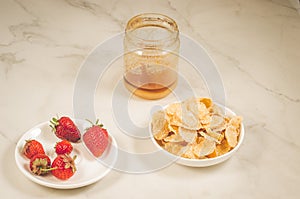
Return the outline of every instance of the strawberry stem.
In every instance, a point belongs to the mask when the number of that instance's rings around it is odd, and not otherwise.
[[[95,125],[91,120],[87,119],[85,120],[92,124],[92,126],[96,126],[103,127],[103,124],[99,124],[99,119],[96,120]]]
[[[46,172],[58,169],[58,167],[51,167],[53,168],[49,168],[45,169],[41,168],[40,171],[42,171]]]
[[[85,120],[87,121],[93,125],[95,124],[91,121],[92,120],[87,119]]]
[[[59,122],[57,118],[53,117],[50,121],[50,125],[49,125],[51,128],[54,133],[56,131],[55,127],[59,124]]]

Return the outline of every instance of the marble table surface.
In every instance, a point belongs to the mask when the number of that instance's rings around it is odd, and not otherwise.
[[[289,0],[230,0],[224,1],[194,0],[144,1],[122,0],[103,1],[95,0],[53,0],[49,1],[27,0],[0,0],[0,160],[0,184],[1,194],[8,198],[132,198],[300,198],[300,136],[298,127],[300,115],[300,16]],[[216,65],[222,80],[226,96],[226,105],[243,117],[245,128],[245,139],[241,147],[233,157],[222,164],[205,168],[193,168],[174,164],[156,171],[139,174],[134,174],[113,170],[101,180],[91,185],[71,190],[59,190],[42,186],[29,180],[21,173],[16,165],[14,154],[17,142],[27,130],[40,123],[48,120],[56,114],[74,116],[74,88],[82,64],[97,46],[124,31],[127,21],[135,14],[153,12],[165,14],[176,20],[181,33],[192,39],[203,47]],[[111,65],[115,65],[99,83],[95,92],[95,113],[115,137],[119,146],[125,150],[140,153],[153,150],[152,141],[135,139],[122,133],[116,124],[112,109],[111,86],[114,82],[109,75],[120,78],[119,59]],[[156,103],[165,103],[171,101],[172,97],[150,102],[131,97],[128,101],[129,118],[137,125],[146,125],[149,108]],[[198,96],[206,93],[192,73],[185,74]]]

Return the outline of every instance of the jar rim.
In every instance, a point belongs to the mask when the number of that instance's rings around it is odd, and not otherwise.
[[[157,40],[153,39],[147,39],[138,37],[134,38],[137,39],[145,41],[150,43],[151,42],[168,41],[172,41],[178,39],[179,32],[177,23],[171,18],[165,15],[157,13],[143,13],[135,16],[130,19],[127,23],[125,30],[125,34],[127,34],[137,29],[147,27],[154,27],[167,29],[167,30],[172,32],[172,36],[168,38],[158,39]]]

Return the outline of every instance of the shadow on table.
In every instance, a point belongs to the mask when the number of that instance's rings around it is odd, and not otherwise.
[[[211,175],[217,175],[221,172],[225,170],[226,170],[227,167],[231,165],[230,162],[231,160],[229,159],[219,164],[206,167],[192,167],[186,166],[179,164],[175,163],[175,162],[171,165],[159,171],[160,173],[160,175],[165,175],[169,177],[169,178],[180,179],[187,178],[191,177],[192,178],[204,176]]]

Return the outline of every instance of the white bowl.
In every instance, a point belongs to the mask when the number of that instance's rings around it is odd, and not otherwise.
[[[151,135],[151,138],[155,146],[160,150],[162,150],[166,157],[167,158],[179,164],[192,167],[206,167],[218,164],[223,162],[227,160],[235,154],[236,152],[240,147],[244,139],[245,132],[244,131],[244,127],[243,123],[241,123],[239,139],[238,140],[238,144],[230,151],[220,156],[214,157],[215,158],[201,159],[190,159],[177,156],[167,151],[160,146],[155,139],[152,133],[151,122],[153,121],[151,121],[149,126],[149,130]],[[234,116],[236,115],[233,111],[228,108],[221,105],[214,103],[225,110],[225,114],[230,116]]]

